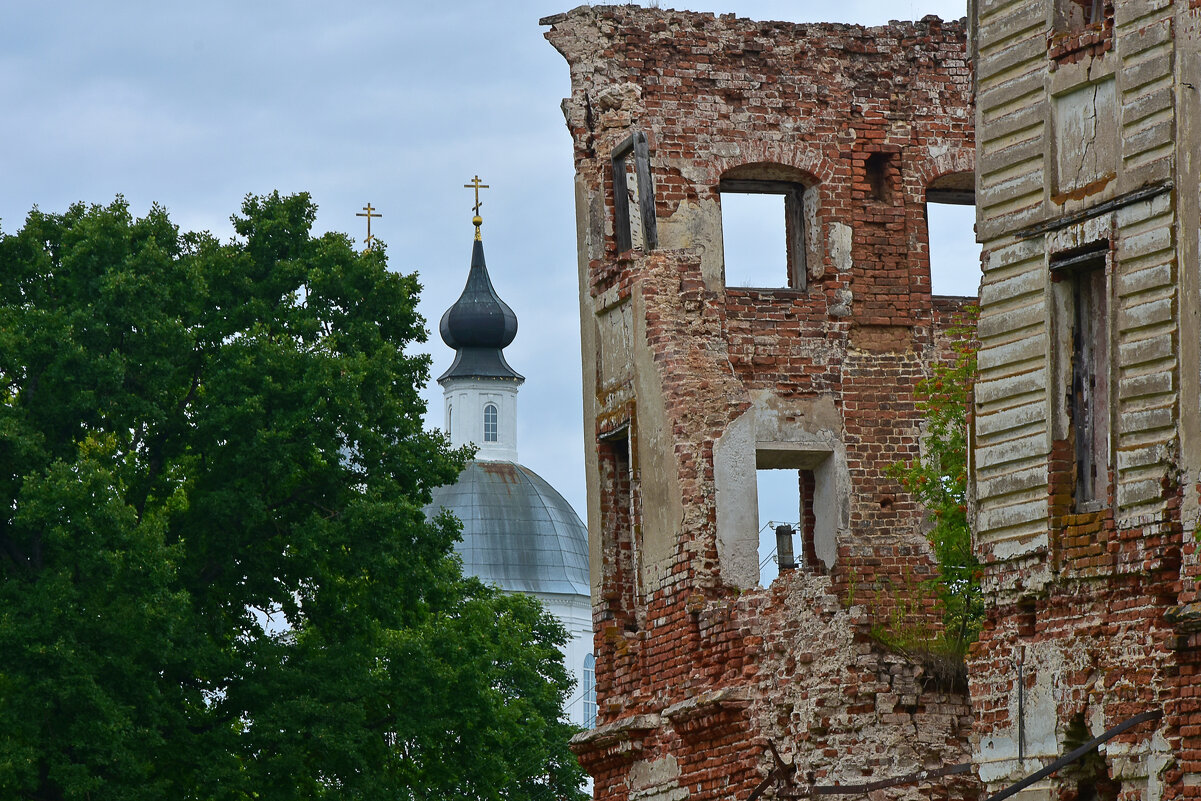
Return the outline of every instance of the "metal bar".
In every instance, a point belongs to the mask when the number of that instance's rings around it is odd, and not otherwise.
[[[784,763],[773,743],[769,739],[768,743],[775,766],[749,796],[747,801],[756,801],[774,781],[783,786],[778,787],[776,796],[782,798],[808,798],[819,795],[854,795],[905,784],[914,784],[949,775],[957,775],[972,772],[972,763],[963,763],[930,770],[922,770],[906,775],[863,784],[845,785],[811,785],[803,787],[790,786],[790,778],[796,775],[795,763]]]
[[[801,798],[817,796],[864,794],[876,790],[906,784],[914,784],[949,775],[958,775],[972,772],[972,763],[962,763],[932,770],[918,771],[907,775],[863,784],[847,785],[811,785],[807,787],[782,787],[776,796],[788,798]],[[1079,759],[1103,743],[1144,722],[1159,720],[1163,714],[1161,710],[1152,710],[1133,717],[1121,723],[1018,782],[990,797],[985,801],[1002,801]],[[757,801],[773,780],[787,782],[790,767],[795,776],[795,766],[783,763],[772,744],[773,757],[777,765],[753,791],[747,801]]]
[[[752,792],[746,801],[756,801],[774,780],[778,780],[779,778],[774,771],[768,774],[763,780]]]
[[[1074,750],[1047,766],[988,798],[987,801],[1001,801],[1014,795],[1027,787],[1067,766],[1098,747],[1099,745],[1141,723],[1160,719],[1163,714],[1161,710],[1152,710],[1128,719]]]
[[[773,741],[767,740],[775,766],[764,779],[752,792],[747,801],[756,801],[773,781],[787,781],[790,768],[795,774],[795,764],[784,763],[777,750]]]
[[[809,787],[809,795],[846,795],[867,793],[876,790],[906,784],[914,784],[949,775],[957,775],[967,773],[973,769],[971,763],[961,763],[936,769],[919,771],[899,777],[885,779],[863,784],[849,785],[814,785]]]
[[[1018,664],[1018,685],[1017,689],[1018,695],[1018,753],[1019,767],[1024,767],[1025,751],[1024,701],[1024,651],[1023,653],[1023,662]]]

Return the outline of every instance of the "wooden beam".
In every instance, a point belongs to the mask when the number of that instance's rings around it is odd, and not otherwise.
[[[649,166],[649,148],[645,134],[641,131],[637,131],[632,135],[636,177],[638,184],[638,196],[644,243],[644,250],[648,252],[657,249],[658,245],[654,187]]]
[[[750,194],[764,194],[787,195],[800,185],[794,182],[782,181],[735,179],[721,179],[718,188],[719,192],[726,192]]]
[[[808,280],[804,238],[803,187],[793,184],[785,196],[785,210],[787,261],[789,276],[789,286],[794,289],[806,290]]]
[[[626,174],[625,157],[633,148],[633,137],[632,135],[614,148],[611,157],[612,178],[614,202],[614,233],[617,252],[621,253],[630,250],[632,246],[629,207],[628,188]]]

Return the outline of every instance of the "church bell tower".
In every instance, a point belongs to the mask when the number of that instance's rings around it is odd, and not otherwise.
[[[437,381],[444,388],[445,428],[455,448],[473,442],[478,448],[476,460],[517,462],[516,435],[516,401],[518,388],[525,380],[504,360],[503,349],[515,339],[518,325],[514,312],[497,294],[490,280],[484,258],[479,210],[478,189],[487,187],[478,183],[478,176],[473,182],[476,189],[475,232],[469,274],[462,295],[442,316],[439,327],[441,339],[457,353],[451,366]]]

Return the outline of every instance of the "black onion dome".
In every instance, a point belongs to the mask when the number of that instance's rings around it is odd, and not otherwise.
[[[487,272],[481,240],[474,241],[469,275],[465,287],[459,299],[444,313],[440,323],[440,333],[445,343],[451,348],[470,347],[483,347],[504,348],[512,342],[517,332],[517,319],[510,307],[497,295]]]
[[[481,240],[475,239],[468,279],[460,297],[442,316],[439,327],[440,336],[448,346],[456,350],[456,357],[450,369],[440,377],[439,381],[454,377],[478,377],[523,380],[506,362],[501,351],[514,340],[518,327],[517,318],[512,310],[497,294],[488,275]]]

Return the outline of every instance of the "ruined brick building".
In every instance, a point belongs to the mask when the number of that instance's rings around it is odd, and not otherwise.
[[[578,738],[575,746],[602,799],[746,799],[759,790],[777,798],[812,785],[859,785],[968,761],[971,721],[964,685],[879,645],[871,636],[872,623],[938,626],[938,613],[917,586],[933,569],[920,511],[884,473],[889,465],[918,454],[921,429],[912,388],[947,351],[944,331],[966,300],[931,295],[925,206],[928,200],[971,201],[975,156],[965,25],[930,19],[881,27],[783,24],[624,6],[584,8],[544,20],[550,41],[571,65],[572,94],[563,106],[574,143],[589,486],[590,551],[597,661],[598,727]],[[787,266],[770,287],[728,286],[722,234],[721,198],[731,193],[770,193],[781,197]],[[756,467],[795,470],[800,501],[799,567],[759,589]],[[881,789],[876,798],[975,798],[975,778],[953,774]]]
[[[574,744],[601,798],[688,799],[814,796],[956,764],[970,764],[970,775],[922,777],[872,790],[872,798],[970,797],[999,792],[1060,801],[1151,801],[1201,797],[1201,566],[1196,544],[1201,516],[1201,289],[1198,173],[1201,169],[1201,4],[1194,0],[980,0],[965,25],[929,19],[869,29],[847,25],[796,25],[625,7],[581,8],[543,21],[571,68],[572,94],[563,107],[574,142],[589,477],[589,519],[600,721]],[[871,623],[938,625],[916,585],[932,569],[918,508],[883,471],[921,448],[912,387],[946,353],[944,330],[964,301],[931,296],[925,204],[938,200],[976,202],[983,265],[971,453],[974,529],[989,617],[966,665],[970,690],[932,678],[927,665],[886,651],[870,635]],[[722,196],[743,191],[782,195],[788,268],[773,288],[729,287],[721,227]],[[764,466],[796,470],[802,515],[799,568],[757,588],[755,473]]]
[[[1069,801],[1197,798],[1201,793],[1201,676],[1198,672],[1198,476],[1201,469],[1198,232],[1199,111],[1201,10],[1195,0],[1089,2],[1001,0],[980,3],[973,29],[977,90],[977,235],[983,246],[979,367],[974,406],[975,540],[985,565],[984,588],[990,602],[988,622],[969,663],[975,730],[974,767],[990,790],[998,790],[1087,741],[1131,720],[1142,720],[1087,756],[1025,789],[1025,796]]]

